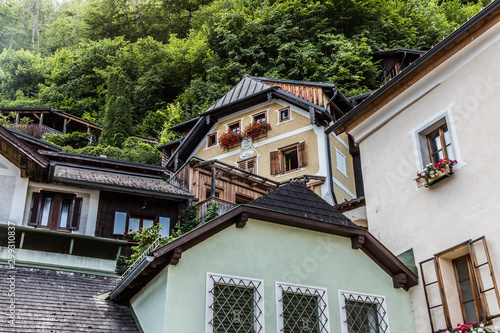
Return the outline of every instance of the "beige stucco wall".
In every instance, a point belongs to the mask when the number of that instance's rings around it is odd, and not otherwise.
[[[87,189],[71,186],[31,182],[29,184],[27,195],[23,200],[24,205],[23,212],[24,210],[23,226],[27,226],[30,214],[30,210],[33,192],[39,192],[43,190],[63,193],[76,194],[76,196],[82,198],[82,205],[79,229],[71,231],[74,233],[94,236],[95,234],[96,222],[98,210],[99,196],[99,190]]]
[[[500,197],[499,193],[500,175],[499,151],[500,147],[500,68],[495,63],[500,57],[499,24],[465,48],[381,110],[374,116],[352,132],[357,141],[366,134],[370,126],[376,128],[376,121],[380,121],[381,127],[362,139],[360,145],[369,230],[396,254],[413,247],[417,266],[420,261],[430,258],[435,254],[470,239],[486,236],[494,270],[500,275],[500,225],[497,220],[500,215]],[[453,176],[431,187],[418,190],[414,181],[417,165],[411,131],[448,107],[450,108],[450,120],[456,131],[455,148],[459,148],[461,160]],[[418,332],[430,332],[430,327],[421,279],[419,285],[411,290]],[[389,112],[400,112],[389,121]],[[495,325],[500,326],[500,320],[495,320]]]
[[[334,190],[339,203],[345,200],[350,200],[356,197],[355,181],[354,176],[353,160],[348,147],[348,137],[346,133],[343,133],[337,136],[332,133],[329,137],[330,143],[330,150],[332,161],[332,173],[334,180]],[[345,156],[346,170],[346,174],[342,173],[337,167],[337,150],[339,150],[341,154]]]
[[[229,129],[227,125],[239,120],[242,130],[253,121],[253,116],[262,112],[267,112],[266,118],[273,128],[268,133],[267,137],[263,137],[253,141],[249,149],[243,149],[241,145],[225,151],[218,145],[211,147],[207,147],[207,138],[206,136],[192,154],[205,159],[217,159],[228,164],[236,166],[239,161],[244,160],[239,156],[243,151],[248,150],[252,151],[251,157],[256,157],[257,163],[257,174],[280,182],[305,175],[327,176],[327,159],[324,128],[311,125],[308,111],[303,110],[282,100],[273,100],[268,103],[263,103],[235,113],[220,119],[210,131],[208,135],[216,133],[218,138]],[[347,136],[343,135],[337,139],[332,135],[330,139],[334,162],[333,171],[339,190],[335,192],[339,201],[345,198],[350,199],[355,195],[354,177],[352,173],[352,159],[348,150],[343,143],[347,144]],[[298,170],[278,175],[270,175],[270,152],[300,142],[306,142],[307,165]],[[347,171],[347,178],[336,169],[335,153],[335,146],[346,156]],[[290,107],[290,120],[280,123],[278,110],[284,107]],[[328,196],[328,187],[326,184],[317,190],[323,197]]]

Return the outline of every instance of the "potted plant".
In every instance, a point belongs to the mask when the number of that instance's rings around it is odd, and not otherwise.
[[[428,187],[443,179],[445,177],[447,177],[453,174],[453,166],[458,162],[455,160],[442,159],[437,163],[433,164],[431,163],[426,166],[422,171],[417,172],[417,178],[414,179],[417,183],[418,188],[423,187],[423,186]]]
[[[472,322],[469,324],[462,324],[458,323],[456,328],[452,328],[451,330],[445,330],[440,333],[457,333],[461,332],[466,333],[466,332],[471,333],[491,333],[495,332],[492,329],[488,328],[482,323],[476,323]]]
[[[123,235],[123,240],[125,240],[129,242],[133,242],[137,241],[135,239],[136,232],[132,231],[132,229],[129,230],[131,231],[125,231]]]
[[[237,145],[242,141],[243,137],[240,131],[236,131],[228,130],[229,131],[225,132],[219,137],[218,142],[222,149],[227,150]]]
[[[267,122],[264,120],[258,120],[260,121],[253,122],[245,128],[244,135],[246,137],[248,137],[254,139],[262,135],[266,135],[269,129],[270,131],[271,129],[271,125]]]

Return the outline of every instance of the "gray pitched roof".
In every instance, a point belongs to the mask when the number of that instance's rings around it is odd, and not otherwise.
[[[156,194],[171,197],[193,197],[190,193],[165,181],[159,177],[155,177],[151,176],[107,171],[94,168],[87,168],[74,166],[60,165],[54,166],[53,180],[68,183],[78,184],[83,183],[90,185],[94,184],[100,187],[110,188],[120,188],[124,190],[129,189],[135,193],[139,193],[144,190],[149,194]]]
[[[257,81],[246,75],[245,77],[227,93],[213,105],[203,112],[205,113],[221,107],[232,103],[270,88],[272,87]]]
[[[267,209],[277,211],[291,215],[312,219],[329,223],[347,226],[358,227],[353,223],[349,219],[339,212],[331,205],[312,191],[299,181],[295,180],[247,204],[248,205]]]
[[[8,267],[0,265],[0,332],[17,332],[21,333],[36,332],[91,332],[95,333],[122,332],[139,332],[128,306],[115,303],[111,301],[96,297],[114,287],[116,278],[85,274],[33,268],[16,267],[15,280],[15,326],[10,326],[8,312],[11,298],[8,291],[10,284],[9,279],[12,272]]]

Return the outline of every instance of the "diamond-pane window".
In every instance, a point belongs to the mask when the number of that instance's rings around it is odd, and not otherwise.
[[[389,332],[388,320],[385,302],[385,298],[381,296],[366,295],[348,292],[344,292],[340,291],[339,294],[341,305],[342,333],[384,333]]]
[[[329,333],[328,312],[326,294],[326,290],[321,288],[299,286],[277,283],[277,293],[279,298],[277,303],[279,319],[279,332],[288,333]]]
[[[208,292],[207,303],[207,332],[222,333],[255,333],[264,332],[263,319],[263,288],[262,281],[237,277],[223,276],[212,274],[208,274],[207,288]]]

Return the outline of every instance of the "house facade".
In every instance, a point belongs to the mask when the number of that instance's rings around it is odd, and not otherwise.
[[[217,160],[231,166],[248,171],[276,182],[284,182],[294,178],[309,176],[315,176],[315,192],[333,204],[355,198],[357,190],[353,163],[347,135],[324,134],[325,127],[351,109],[351,105],[333,84],[270,79],[246,76],[216,103],[204,112],[196,121],[189,121],[190,131],[186,130],[186,125],[177,128],[188,133],[173,153],[169,150],[170,159],[166,162],[166,167],[176,172],[194,157],[206,160]],[[268,127],[260,131],[255,129],[263,124]],[[225,194],[219,191],[220,198],[224,198]]]
[[[361,152],[362,168],[369,230],[395,254],[412,249],[419,272],[419,285],[411,290],[417,330],[421,332],[436,332],[459,323],[481,322],[500,327],[500,300],[496,273],[500,275],[500,243],[497,236],[500,232],[497,221],[500,210],[497,184],[500,180],[496,171],[500,166],[497,146],[500,141],[500,131],[498,106],[500,102],[500,70],[491,63],[500,58],[500,1],[495,1],[416,61],[329,129],[340,133],[345,131],[352,135]],[[418,172],[430,165],[439,169],[419,185],[415,180]],[[447,160],[454,161],[450,171],[446,165]]]
[[[127,276],[123,276],[117,286],[110,294],[110,298],[119,301],[129,301],[143,332],[216,332],[241,331],[264,332],[416,332],[408,289],[415,285],[417,277],[367,231],[358,227],[300,182],[293,181],[248,204],[240,206],[154,251]]]
[[[166,182],[162,177],[163,167],[112,160],[62,152],[59,147],[0,126],[0,180],[3,190],[0,200],[0,228],[7,230],[8,226],[16,228],[17,263],[49,267],[55,266],[111,274],[115,274],[116,262],[120,253],[129,254],[132,243],[123,240],[124,232],[158,224],[162,224],[162,232],[166,235],[177,225],[180,205],[188,205],[193,196],[187,192]],[[0,244],[0,261],[8,258],[7,239],[1,239]]]

